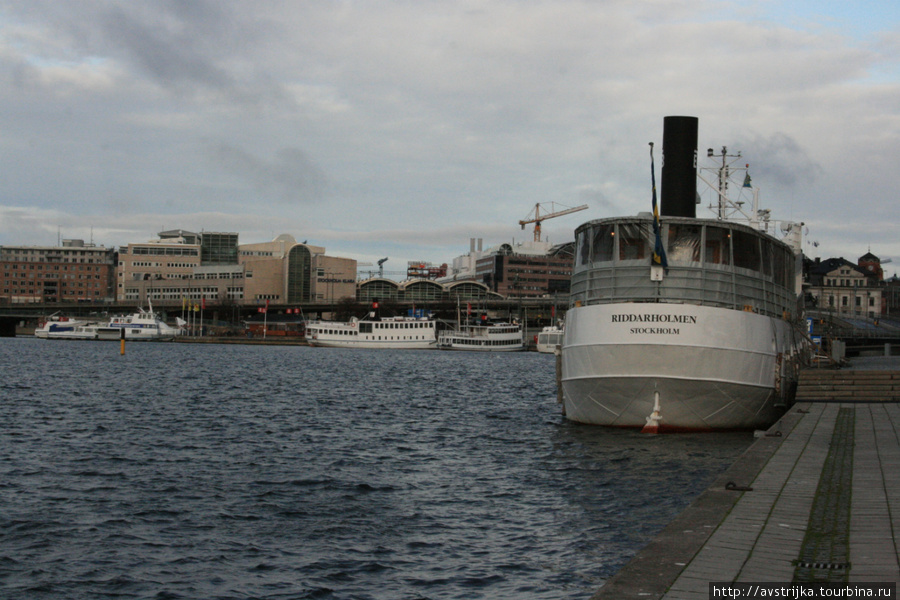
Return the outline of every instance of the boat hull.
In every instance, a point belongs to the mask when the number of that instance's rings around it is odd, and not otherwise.
[[[386,341],[378,341],[356,340],[350,341],[324,340],[311,338],[307,338],[309,345],[317,347],[342,348],[379,349],[434,349],[437,343],[433,340],[429,341],[425,340],[415,341],[404,340]]]
[[[801,340],[789,322],[749,312],[684,304],[623,303],[575,307],[568,312],[561,358],[561,383],[565,413],[572,421],[609,426],[643,428],[648,425],[661,431],[690,431],[763,428],[775,422],[791,401],[798,371]]]
[[[463,340],[444,340],[439,343],[438,347],[440,350],[455,351],[482,352],[518,352],[524,350],[524,346],[520,344],[519,345],[494,347],[481,345],[475,345],[471,346],[463,345]]]

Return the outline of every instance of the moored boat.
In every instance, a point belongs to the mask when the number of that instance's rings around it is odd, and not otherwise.
[[[463,325],[457,329],[444,331],[439,334],[437,347],[442,350],[476,351],[485,352],[499,352],[520,351],[524,349],[523,332],[520,324],[513,322],[497,322],[474,325]]]
[[[127,315],[112,316],[107,323],[97,326],[97,339],[106,340],[121,339],[124,331],[124,339],[130,341],[169,341],[182,334],[185,323],[181,318],[176,318],[177,327],[173,327],[162,320],[159,314],[154,311],[151,303],[148,310],[139,307],[137,312]]]
[[[70,330],[50,332],[47,336],[48,339],[61,339],[84,340],[94,340],[98,339],[98,328],[97,324],[88,324],[84,325],[79,325]]]
[[[742,186],[728,180],[743,169],[733,167],[723,147],[717,181],[712,185],[719,203],[716,218],[695,218],[697,120],[692,117],[666,117],[661,215],[656,206],[655,173],[653,179],[653,214],[597,219],[576,228],[576,258],[561,353],[561,392],[566,418],[583,423],[640,428],[650,432],[764,428],[773,423],[792,402],[801,363],[808,357],[809,340],[802,325],[800,240],[802,223],[786,223],[776,226],[758,206],[758,196],[754,193],[752,213],[744,213],[741,203],[729,201],[727,190],[751,185],[747,175]]]
[[[561,344],[563,336],[564,329],[557,325],[544,327],[538,334],[536,341],[536,350],[541,353],[554,353]]]
[[[70,337],[65,334],[71,334],[74,336],[76,329],[86,326],[88,322],[82,319],[72,318],[53,314],[38,323],[38,326],[34,332],[35,337],[46,339],[52,339],[66,337]]]
[[[363,319],[353,318],[346,322],[332,321],[318,321],[307,323],[306,330],[306,338],[310,346],[327,347],[417,349],[434,349],[436,342],[436,321],[430,316],[426,316],[423,311],[418,311],[409,316],[379,317],[374,310]]]

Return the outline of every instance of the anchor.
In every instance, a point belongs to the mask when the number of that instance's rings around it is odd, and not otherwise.
[[[655,434],[659,433],[659,423],[662,419],[660,412],[659,393],[658,390],[654,392],[654,404],[652,412],[650,416],[646,418],[646,423],[640,432],[645,433]]]

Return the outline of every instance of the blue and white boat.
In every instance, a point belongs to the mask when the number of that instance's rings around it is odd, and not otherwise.
[[[124,339],[130,341],[168,341],[184,333],[185,321],[176,317],[176,327],[171,326],[161,319],[159,314],[154,312],[151,304],[148,311],[140,307],[137,312],[127,315],[113,316],[108,323],[97,326],[97,339],[121,339],[124,331]]]

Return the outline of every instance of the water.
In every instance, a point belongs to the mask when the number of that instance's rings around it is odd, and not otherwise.
[[[555,400],[554,357],[535,353],[487,354],[428,351],[378,351],[256,346],[130,343],[121,357],[118,343],[0,338],[0,598],[57,598],[472,599],[587,599],[753,442],[750,434],[652,436],[573,424],[561,417]]]

